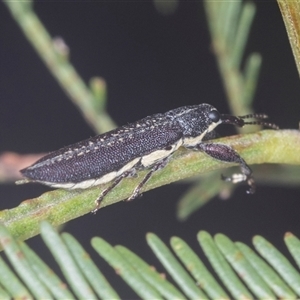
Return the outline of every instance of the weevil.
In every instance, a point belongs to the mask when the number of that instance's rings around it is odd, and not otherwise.
[[[150,170],[135,188],[127,200],[131,200],[140,195],[142,189],[154,173],[166,166],[172,155],[178,148],[182,146],[188,149],[201,151],[213,158],[225,162],[236,163],[240,166],[241,172],[222,179],[236,183],[244,181],[249,185],[248,193],[254,193],[255,185],[250,168],[242,157],[233,149],[226,145],[208,140],[215,137],[215,128],[221,124],[231,124],[240,127],[252,124],[258,124],[277,129],[276,125],[264,122],[263,119],[268,117],[264,114],[252,114],[238,117],[219,113],[214,107],[208,104],[199,104],[197,105],[185,106],[171,110],[165,113],[158,113],[100,135],[88,139],[65,147],[50,153],[40,159],[32,165],[20,171],[25,178],[16,183],[20,184],[30,182],[37,182],[54,188],[73,189],[85,189],[110,182],[112,183],[100,193],[96,201],[96,206],[93,212],[98,210],[103,199],[111,190],[125,178],[135,176],[139,170],[145,169]],[[256,120],[249,122],[244,121],[251,118]]]

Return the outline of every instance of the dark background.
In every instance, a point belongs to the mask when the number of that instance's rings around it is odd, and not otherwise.
[[[34,4],[36,12],[52,36],[61,36],[70,48],[71,61],[86,82],[94,75],[105,77],[108,87],[108,110],[114,120],[120,125],[158,112],[162,112],[180,106],[205,102],[211,103],[224,113],[228,113],[225,95],[214,57],[210,50],[210,41],[202,1],[181,2],[176,12],[170,16],[163,16],[156,11],[151,1],[131,2],[48,2],[40,1]],[[122,244],[128,247],[162,270],[146,244],[145,237],[146,232],[155,232],[167,243],[172,235],[183,237],[196,251],[200,252],[196,240],[196,233],[200,230],[206,230],[212,234],[221,232],[236,240],[250,244],[254,234],[261,234],[286,253],[282,238],[285,232],[290,231],[300,237],[299,204],[299,188],[269,187],[259,186],[255,195],[247,197],[244,186],[239,188],[229,201],[213,200],[183,223],[177,221],[175,215],[176,201],[187,190],[188,184],[174,184],[145,193],[142,198],[128,204],[122,203],[105,208],[95,215],[87,215],[67,224],[65,230],[75,235],[115,282],[124,297],[133,296],[103,261],[97,258],[89,243],[91,236],[101,236],[112,244]],[[3,4],[0,3],[0,106],[0,151],[15,151],[21,153],[34,153],[51,151],[94,135],[75,107],[67,98],[27,41]],[[263,55],[263,64],[254,106],[257,112],[265,112],[282,128],[298,128],[300,105],[299,78],[278,6],[275,1],[259,1],[257,5],[257,13],[247,48],[247,53],[257,51]],[[38,185],[0,185],[1,208],[12,208],[25,199],[39,195],[48,189]],[[38,236],[29,242],[45,259],[48,254]]]

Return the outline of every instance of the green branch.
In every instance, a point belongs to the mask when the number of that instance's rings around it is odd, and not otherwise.
[[[0,222],[6,225],[15,237],[24,240],[39,233],[39,222],[46,219],[55,226],[61,225],[73,219],[88,213],[94,209],[95,205],[94,201],[99,195],[102,188],[97,187],[83,191],[78,191],[55,190],[44,194],[37,198],[24,201],[18,207],[9,210],[5,210],[0,213]],[[238,151],[249,164],[275,163],[300,165],[300,157],[295,149],[300,148],[300,135],[299,131],[293,130],[284,130],[278,131],[270,130],[267,130],[251,134],[228,137],[220,140],[215,140],[233,147]],[[174,157],[166,167],[154,175],[144,189],[146,191],[183,179],[227,167],[232,166],[232,164],[224,163],[215,160],[200,152],[189,151],[182,149],[177,152]],[[121,183],[106,196],[102,203],[102,208],[120,201],[129,197],[135,187],[145,175],[147,171],[140,171],[137,178],[124,179]],[[101,218],[101,212],[96,216]]]

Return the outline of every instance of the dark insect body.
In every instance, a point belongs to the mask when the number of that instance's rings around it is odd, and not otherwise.
[[[25,178],[16,183],[36,182],[57,188],[72,189],[84,189],[106,183],[113,182],[110,186],[103,190],[96,201],[96,207],[93,212],[97,211],[103,198],[124,178],[135,176],[138,171],[144,169],[150,170],[136,187],[131,196],[126,200],[132,200],[138,196],[146,182],[151,178],[152,174],[165,166],[174,152],[181,146],[189,149],[201,151],[214,158],[221,161],[240,164],[241,174],[234,174],[230,177],[223,178],[234,183],[244,181],[248,182],[250,194],[256,191],[251,169],[235,150],[226,145],[207,141],[215,136],[214,129],[221,124],[231,124],[240,127],[250,124],[261,124],[277,130],[277,125],[262,122],[267,116],[263,114],[255,114],[239,117],[221,114],[212,106],[208,104],[190,105],[171,110],[165,113],[156,114],[108,132],[71,145],[50,153],[40,159],[31,166],[20,171]],[[244,119],[255,118],[254,122],[245,122]]]

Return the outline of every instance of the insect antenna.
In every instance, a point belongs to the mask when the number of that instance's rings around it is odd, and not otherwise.
[[[240,116],[237,118],[244,119],[242,120],[247,119],[253,118],[251,119],[256,119],[255,121],[245,122],[244,121],[244,125],[260,125],[274,129],[279,129],[279,127],[275,124],[263,121],[263,120],[268,118],[268,115],[264,114],[249,114],[244,116]]]
[[[275,124],[263,121],[269,117],[265,114],[250,114],[242,116],[237,116],[239,117],[223,114],[221,115],[222,123],[225,124],[230,124],[235,125],[239,127],[243,127],[245,125],[260,125],[274,129],[279,129],[279,127]],[[243,121],[247,119],[256,119],[253,121]]]

